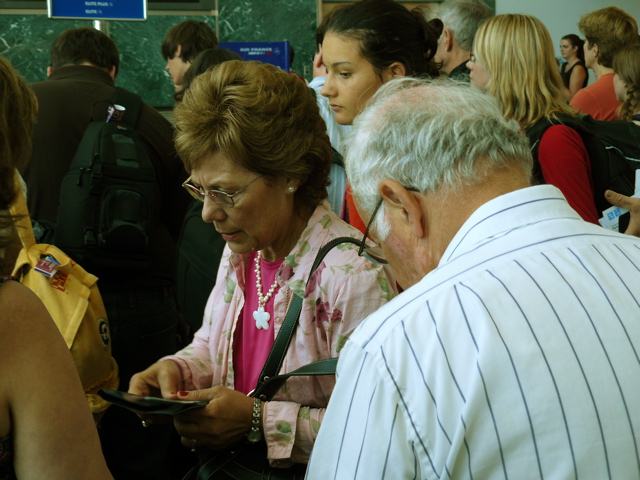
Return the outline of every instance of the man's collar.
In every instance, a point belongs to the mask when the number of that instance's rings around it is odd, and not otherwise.
[[[114,86],[114,83],[110,75],[105,71],[102,68],[84,65],[67,65],[65,66],[59,67],[53,70],[47,79],[48,80],[77,79],[79,78],[88,80],[104,82]]]
[[[532,224],[556,218],[569,218],[581,220],[580,216],[571,208],[563,195],[556,187],[549,185],[541,185],[517,190],[497,197],[484,204],[473,213],[456,234],[441,257],[440,266],[464,254],[490,239],[498,237],[510,231]]]
[[[448,77],[454,79],[462,81],[470,81],[470,76],[469,78],[470,72],[466,66],[468,61],[469,60],[465,60],[465,61],[456,67],[449,73]]]

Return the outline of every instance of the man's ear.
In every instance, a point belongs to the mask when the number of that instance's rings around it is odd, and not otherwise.
[[[181,54],[181,45],[178,45],[176,51],[175,50],[173,58],[180,58]]]
[[[445,28],[443,30],[442,37],[443,35],[442,41],[445,45],[445,51],[450,52],[452,51],[453,47],[453,35],[452,35],[450,30]]]
[[[53,67],[49,66],[47,68],[46,74],[47,72],[47,77],[48,77],[52,74],[54,70]]]
[[[417,193],[407,189],[399,183],[393,180],[385,179],[380,182],[379,187],[380,194],[385,202],[385,213],[390,219],[393,218],[393,225],[400,228],[404,228],[415,238],[421,239],[427,235],[425,213]]]
[[[113,65],[109,70],[108,72],[114,82],[117,74],[117,69],[115,65]]]

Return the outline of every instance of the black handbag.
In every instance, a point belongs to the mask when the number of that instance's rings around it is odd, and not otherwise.
[[[267,458],[267,447],[265,442],[251,443],[247,439],[219,451],[213,451],[202,448],[198,449],[199,463],[190,470],[183,480],[294,480],[304,480],[307,464],[299,464],[286,468],[271,467]],[[331,358],[310,363],[288,373],[275,375],[280,369],[297,325],[302,306],[302,298],[295,295],[293,300],[259,377],[258,384],[250,396],[259,398],[263,401],[269,401],[290,376],[322,375],[335,374],[337,358]],[[325,244],[319,251],[310,271],[309,279],[327,253],[335,246],[342,243],[353,243],[360,246],[360,241],[349,237],[338,237]]]

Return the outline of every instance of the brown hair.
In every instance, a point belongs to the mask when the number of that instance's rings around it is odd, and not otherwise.
[[[298,179],[302,183],[294,195],[299,214],[307,208],[315,208],[327,195],[328,176],[331,166],[332,153],[324,122],[320,116],[315,97],[308,87],[297,77],[268,64],[233,60],[225,62],[197,77],[174,110],[176,132],[175,145],[187,171],[191,171],[197,163],[216,153],[222,153],[241,167],[264,176],[267,180],[277,178]]]
[[[624,46],[639,42],[638,31],[638,25],[634,18],[618,7],[607,7],[587,14],[581,18],[578,26],[582,34],[585,36],[588,43],[587,47],[592,48],[595,43],[598,47],[598,55],[597,60],[600,65],[608,68],[612,67],[613,58],[618,50]]]
[[[230,50],[216,47],[202,51],[196,57],[185,73],[183,79],[181,90],[174,94],[174,100],[177,102],[181,101],[185,92],[196,77],[211,68],[223,62],[231,60],[242,60],[241,56]]]
[[[185,62],[191,62],[202,51],[210,48],[214,48],[218,46],[218,39],[215,33],[209,25],[203,21],[191,20],[187,20],[173,26],[164,37],[161,46],[161,51],[164,58],[169,59],[173,58],[179,46],[181,47],[180,58]]]
[[[50,53],[50,61],[51,65],[54,69],[67,65],[73,65],[88,62],[98,67],[105,69],[110,69],[115,65],[117,74],[119,67],[119,54],[116,46],[112,39],[102,32],[90,27],[81,27],[67,30],[62,33],[53,41]]]
[[[633,114],[638,110],[640,103],[640,43],[624,47],[618,51],[613,60],[613,68],[615,72],[619,77],[627,86],[627,95],[625,101],[619,107],[617,112],[622,120],[632,121]]]
[[[436,18],[427,22],[423,11],[418,7],[410,11],[394,0],[361,0],[333,10],[325,17],[316,32],[316,44],[322,44],[325,35],[329,32],[357,40],[360,48],[360,54],[369,61],[378,72],[390,67],[394,62],[399,62],[405,66],[408,75],[437,77],[439,66],[433,59],[437,49],[437,43],[443,28],[442,20]]]
[[[31,154],[31,129],[37,113],[37,101],[35,95],[24,79],[17,74],[6,58],[0,57],[0,230],[12,226],[15,220],[6,211],[15,200],[17,192],[14,181],[15,170],[25,165]],[[9,242],[9,238],[0,235],[0,248],[6,247]]]
[[[490,77],[486,87],[487,92],[496,98],[505,117],[517,121],[523,129],[528,128],[543,117],[554,117],[558,114],[565,114],[575,116],[575,112],[568,106],[562,92],[564,87],[556,64],[552,42],[549,32],[539,19],[529,15],[513,14],[503,14],[488,19],[478,30],[474,46],[474,53],[478,62],[486,69]]]

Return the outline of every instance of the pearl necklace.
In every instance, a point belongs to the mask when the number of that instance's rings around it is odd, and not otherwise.
[[[256,328],[268,330],[269,326],[270,314],[263,309],[274,293],[278,285],[277,280],[274,283],[270,288],[266,295],[262,295],[262,289],[261,266],[260,262],[262,255],[260,251],[258,251],[255,260],[256,288],[258,295],[258,309],[252,313],[256,323]]]

